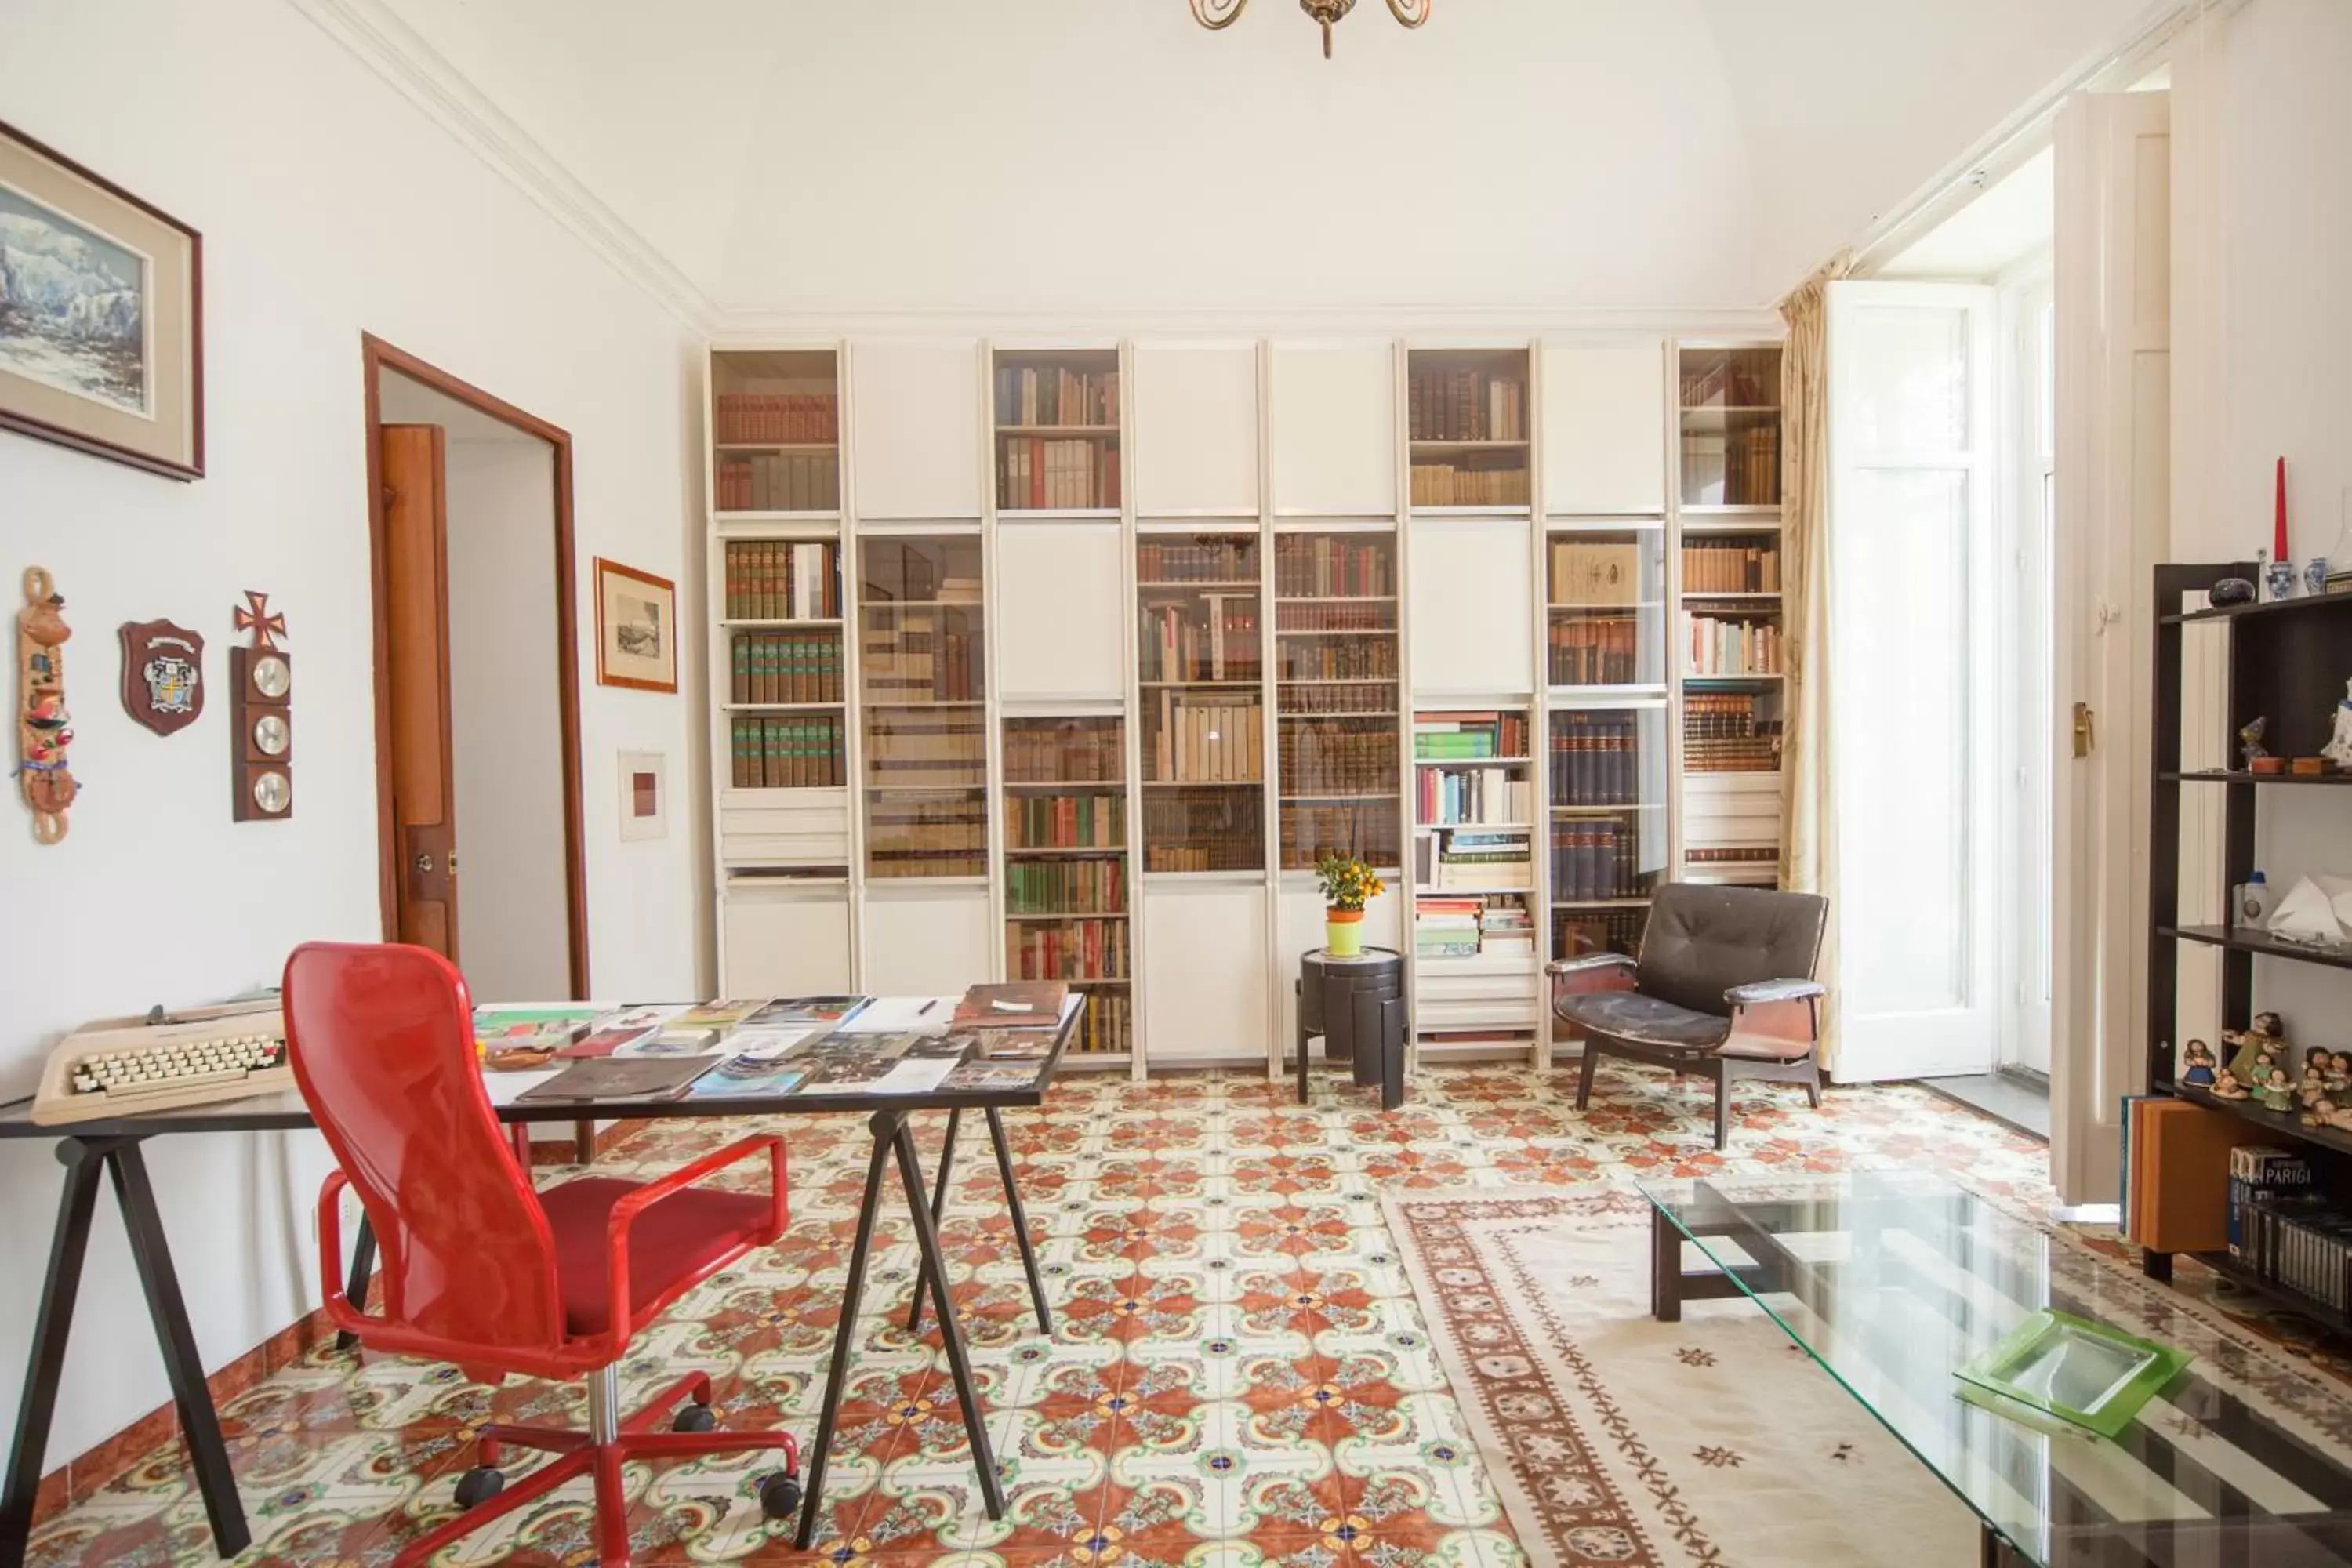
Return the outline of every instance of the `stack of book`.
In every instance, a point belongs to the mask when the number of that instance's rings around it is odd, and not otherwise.
[[[1137,545],[1139,581],[1147,584],[1175,582],[1227,584],[1255,586],[1257,579],[1255,542],[1243,540],[1176,542],[1147,541]]]
[[[1518,441],[1527,439],[1527,389],[1524,373],[1502,373],[1466,367],[1415,368],[1409,378],[1408,403],[1410,437],[1414,440],[1452,441],[1473,440]]]
[[[731,639],[730,701],[739,704],[836,703],[842,700],[844,689],[840,639],[835,635],[791,637],[737,632]]]
[[[865,718],[865,759],[869,775],[877,785],[923,788],[977,785],[985,784],[986,738],[984,722],[976,715],[964,711],[939,714],[896,707],[885,711],[867,710]]]
[[[1782,670],[1783,640],[1780,626],[1775,622],[1743,619],[1735,621],[1701,615],[1685,615],[1685,674],[1699,676],[1728,676],[1778,674]]]
[[[1263,778],[1262,707],[1255,694],[1181,691],[1160,689],[1156,710],[1147,709],[1148,741],[1154,781],[1212,784],[1255,782]]]
[[[719,394],[714,400],[714,437],[720,445],[812,445],[835,442],[838,438],[836,396],[835,393],[797,395]]]
[[[1002,442],[998,505],[1004,510],[1116,509],[1119,504],[1119,450],[1115,443],[1087,438],[1008,437]]]
[[[835,619],[841,616],[836,545],[828,542],[729,541],[724,552],[723,615],[727,619]]]
[[[1510,453],[1508,464],[1482,457],[1466,457],[1459,463],[1416,459],[1411,467],[1411,503],[1416,507],[1465,506],[1523,506],[1529,502],[1529,470],[1518,461],[1519,454]]]
[[[1780,502],[1780,432],[1778,425],[1751,426],[1729,432],[1685,431],[1683,437],[1681,460],[1683,495],[1686,505],[1772,506]]]
[[[1258,869],[1264,866],[1262,801],[1258,792],[1219,788],[1155,790],[1144,797],[1145,869],[1151,872],[1186,872]]]
[[[737,788],[835,787],[847,783],[842,721],[836,714],[790,718],[737,717],[731,721],[731,785]]]
[[[1686,693],[1684,701],[1685,767],[1691,773],[1777,772],[1780,759],[1780,722],[1758,718],[1759,700],[1753,693]]]
[[[1394,681],[1398,677],[1397,642],[1392,638],[1376,637],[1355,641],[1318,639],[1308,641],[1283,638],[1279,647],[1279,678],[1285,681]],[[1391,705],[1392,692],[1381,690],[1370,705],[1383,709]]]
[[[1313,678],[1302,678],[1286,672],[1277,692],[1279,711],[1286,715],[1337,715],[1352,714],[1389,716],[1394,712],[1395,699],[1393,684],[1325,684]]]
[[[1008,802],[1007,826],[1008,848],[1117,848],[1124,844],[1123,820],[1125,802],[1121,795],[1101,793],[1076,793],[1064,795],[1024,795]]]
[[[839,509],[838,458],[835,452],[815,453],[722,454],[715,469],[715,509],[721,511],[783,512],[827,512]]]
[[[1533,888],[1532,831],[1528,829],[1459,829],[1421,837],[1415,844],[1417,886],[1438,891],[1498,890]]]
[[[1003,765],[1007,783],[1117,782],[1123,773],[1122,739],[1118,720],[1102,721],[1012,721],[1006,726]]]
[[[1474,769],[1420,769],[1416,771],[1417,821],[1426,825],[1526,823],[1533,820],[1534,800],[1531,784],[1503,766]]]
[[[1011,922],[1007,929],[1007,973],[1024,980],[1072,980],[1128,978],[1125,922],[1079,919],[1055,923]]]
[[[1119,421],[1119,375],[1115,369],[1098,373],[1076,371],[1060,366],[1001,364],[994,373],[995,415],[999,426],[1116,426]]]
[[[1415,715],[1413,736],[1415,759],[1429,761],[1470,760],[1497,757],[1524,758],[1528,755],[1528,725],[1525,714],[1492,711],[1424,712]]]
[[[1622,685],[1638,682],[1642,640],[1639,616],[1629,613],[1592,616],[1555,615],[1549,623],[1548,644],[1548,680],[1553,686]]]
[[[1255,589],[1162,599],[1148,595],[1142,608],[1142,634],[1139,648],[1139,679],[1146,682],[1255,681],[1261,678],[1258,609]]]
[[[961,613],[913,607],[868,606],[860,643],[863,682],[867,701],[882,705],[916,705],[942,702],[964,703],[980,701],[981,634]]]
[[[868,800],[866,838],[869,874],[876,877],[965,877],[987,875],[986,802],[976,795],[950,791],[921,795],[895,794]]]
[[[1286,720],[1282,724],[1280,763],[1281,792],[1287,796],[1352,795],[1397,792],[1399,762],[1394,728],[1380,721]]]
[[[1555,714],[1549,747],[1549,798],[1559,805],[1620,805],[1638,804],[1641,781],[1640,716],[1627,713],[1572,712]]]
[[[1087,994],[1083,1014],[1067,1049],[1074,1054],[1103,1054],[1124,1053],[1130,1049],[1131,1028],[1129,998],[1122,991],[1091,991]]]
[[[1551,832],[1552,897],[1560,900],[1583,901],[1645,896],[1648,879],[1640,868],[1640,834],[1637,823],[1629,818],[1612,816],[1554,820]]]
[[[1024,859],[1007,865],[1005,880],[1006,911],[1027,914],[1084,913],[1119,913],[1125,910],[1124,863],[1117,858],[1073,858],[1042,860]]]
[[[1348,631],[1367,632],[1390,630],[1394,626],[1394,604],[1389,601],[1370,601],[1360,604],[1286,601],[1277,600],[1277,631],[1287,633],[1337,632]]]
[[[1479,915],[1480,952],[1485,956],[1523,956],[1532,959],[1535,950],[1535,931],[1532,914],[1523,903],[1515,900],[1489,899]]]
[[[1414,943],[1416,956],[1423,959],[1477,956],[1480,950],[1480,917],[1485,905],[1480,899],[1422,897],[1415,900]]]
[[[1284,535],[1276,542],[1276,592],[1288,597],[1342,597],[1393,595],[1392,547],[1386,542],[1360,542],[1328,536]]]
[[[1397,858],[1399,815],[1395,801],[1369,800],[1349,804],[1284,804],[1281,825],[1281,864],[1284,869],[1311,869],[1327,855],[1358,858],[1374,866],[1393,865]]]
[[[1781,590],[1780,549],[1777,543],[1709,542],[1683,545],[1683,588],[1685,593],[1777,593]]]

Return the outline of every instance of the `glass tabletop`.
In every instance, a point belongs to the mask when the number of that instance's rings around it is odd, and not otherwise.
[[[2303,1531],[2352,1507],[2352,1398],[2277,1351],[2251,1347],[2210,1327],[2174,1292],[1938,1178],[1916,1172],[1642,1183],[1641,1191],[1681,1233],[1685,1270],[1697,1259],[1726,1274],[2035,1568],[2123,1560],[2096,1544],[2215,1529]],[[1966,1387],[1954,1374],[2045,1306],[2176,1347],[2195,1356],[2114,1441]]]

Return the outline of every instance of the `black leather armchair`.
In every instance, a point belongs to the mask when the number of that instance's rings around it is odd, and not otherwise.
[[[1727,886],[1669,884],[1660,889],[1650,911],[1638,959],[1612,952],[1551,963],[1556,1016],[1580,1030],[1585,1044],[1576,1104],[1586,1109],[1599,1057],[1616,1056],[1708,1077],[1716,1083],[1715,1148],[1727,1145],[1729,1087],[1736,1077],[1801,1083],[1815,1109],[1821,1104],[1816,1047],[1822,986],[1813,978],[1825,926],[1827,900],[1817,895]]]

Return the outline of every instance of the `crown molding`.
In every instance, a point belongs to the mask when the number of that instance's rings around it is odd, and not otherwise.
[[[1465,307],[1411,304],[1356,306],[1003,308],[785,310],[732,308],[722,310],[714,338],[721,347],[769,339],[824,340],[852,336],[1018,336],[1091,334],[1116,338],[1208,335],[1262,337],[1474,335],[1522,341],[1533,335],[1655,335],[1744,339],[1781,336],[1785,324],[1771,306],[1643,306],[1572,307],[1553,303]]]
[[[590,190],[542,145],[470,82],[452,63],[378,0],[289,0],[306,16],[633,283],[686,325],[709,337],[725,316],[711,299],[646,238]]]

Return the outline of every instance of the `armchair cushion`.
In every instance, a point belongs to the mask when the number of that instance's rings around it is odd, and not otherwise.
[[[1731,1010],[1726,991],[1756,983],[1812,974],[1825,922],[1826,900],[1819,896],[1741,887],[1673,883],[1661,888],[1646,923],[1637,980],[1638,991],[1692,1011],[1724,1016]]]
[[[639,1215],[628,1233],[629,1291],[633,1314],[641,1313],[677,1286],[735,1252],[765,1240],[773,1228],[771,1195],[694,1187],[664,1197]],[[566,1333],[578,1337],[599,1334],[611,1325],[607,1289],[606,1226],[612,1208],[641,1184],[613,1178],[579,1178],[540,1192],[538,1196],[554,1237]]]
[[[1825,994],[1825,987],[1816,981],[1810,979],[1779,979],[1754,982],[1731,987],[1725,992],[1725,1001],[1734,1008],[1818,997]]]
[[[1560,1018],[1601,1035],[1637,1043],[1703,1052],[1719,1046],[1730,1033],[1730,1020],[1727,1016],[1699,1012],[1639,992],[1608,991],[1559,996],[1553,1009]]]

